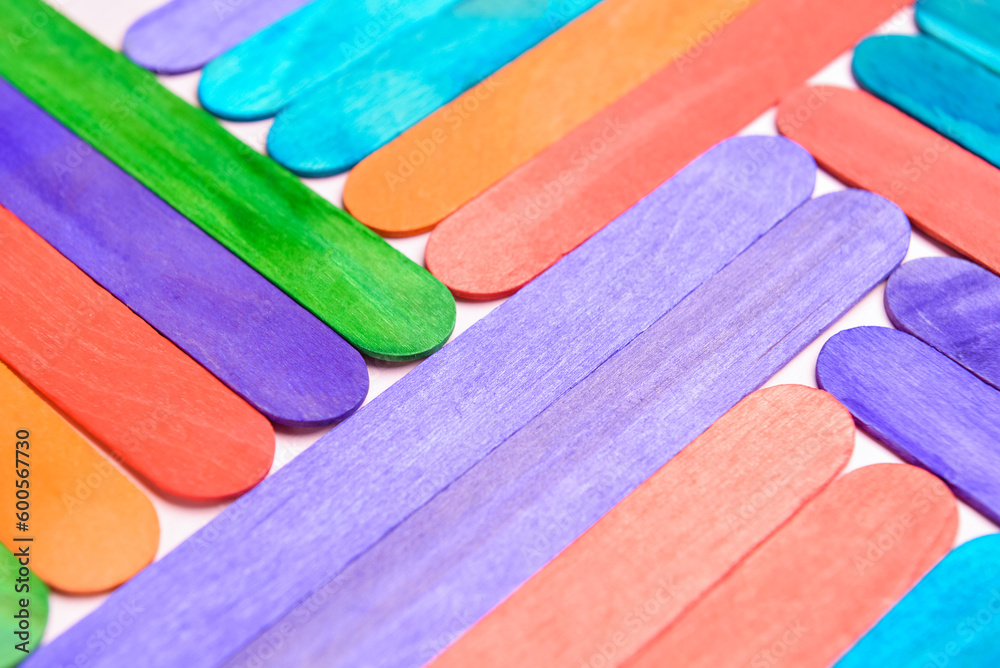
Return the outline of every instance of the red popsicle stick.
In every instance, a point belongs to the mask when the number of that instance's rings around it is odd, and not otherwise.
[[[783,100],[779,108],[777,120],[779,131],[805,147],[825,169],[847,184],[873,191],[891,200],[903,209],[915,226],[928,235],[996,273],[1000,273],[1000,170],[893,107],[864,92],[825,86],[799,88]]]
[[[259,482],[268,473],[274,454],[274,432],[268,421],[40,238],[9,211],[0,207],[0,357],[4,362],[128,466],[168,494],[195,500],[214,500],[240,494]]]
[[[510,295],[610,222],[711,146],[738,131],[906,3],[899,0],[761,0],[701,45],[695,45],[688,53],[451,215],[433,232],[426,250],[426,266],[460,298],[492,299]]]

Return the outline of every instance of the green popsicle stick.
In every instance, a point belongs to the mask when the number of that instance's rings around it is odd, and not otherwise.
[[[0,0],[0,73],[35,102],[332,327],[360,351],[382,360],[412,360],[433,353],[446,341],[455,324],[455,304],[447,288],[345,212],[330,204],[269,158],[255,152],[226,131],[209,114],[184,102],[159,84],[155,77],[97,41],[40,0]],[[53,156],[53,169],[74,169],[73,155]]]
[[[21,565],[12,553],[4,546],[0,544],[0,621],[0,668],[13,668],[28,656],[18,645],[30,652],[40,643],[48,618],[49,606],[48,599],[50,589],[30,570],[26,579],[19,575]],[[25,608],[21,606],[22,598],[29,603]],[[23,628],[22,621],[26,619],[27,629]],[[24,542],[28,546],[30,563],[30,542]],[[26,634],[27,638],[17,636],[18,633]]]

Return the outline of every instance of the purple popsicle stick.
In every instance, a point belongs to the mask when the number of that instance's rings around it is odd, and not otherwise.
[[[166,74],[178,74],[198,69],[217,56],[276,21],[307,4],[312,0],[173,0],[138,19],[128,30],[124,39],[123,52],[136,63],[154,72]]]
[[[905,257],[910,229],[902,210],[880,197],[863,191],[845,191],[807,202],[632,342],[398,527],[226,664],[226,668],[322,665],[326,668],[357,666],[417,668],[501,601],[739,401],[762,384],[884,278]],[[265,647],[281,628],[292,628],[281,647]]]
[[[30,657],[24,667],[71,664],[82,656],[89,668],[132,668],[136,656],[144,656],[146,668],[215,668],[352,561],[647,328],[812,194],[816,165],[801,147],[777,137],[738,137],[714,147],[419,366],[281,470],[239,500],[197,534],[124,585],[87,618]],[[100,653],[88,645],[88,639],[112,622],[127,603],[142,606],[145,611]],[[182,634],[189,642],[173,642]]]
[[[931,347],[905,332],[879,327],[860,327],[838,333],[827,342],[820,354],[817,365],[817,376],[821,387],[830,392],[848,408],[862,427],[908,462],[926,468],[946,481],[958,496],[995,522],[1000,522],[1000,392]]]
[[[368,374],[363,358],[341,337],[163,201],[53,119],[0,78],[0,202],[102,286],[275,423],[291,425],[323,425],[342,419],[357,409],[368,392]]]
[[[924,341],[966,368],[994,387],[1000,388],[1000,277],[973,263],[957,258],[925,258],[904,263],[888,280],[885,300],[886,310],[894,326]]]

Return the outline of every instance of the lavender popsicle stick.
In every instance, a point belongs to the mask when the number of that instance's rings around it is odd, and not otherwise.
[[[321,425],[344,418],[359,406],[369,390],[365,360],[340,336],[152,193],[0,79],[0,203],[111,293],[274,422],[291,425]]]
[[[880,327],[859,327],[838,333],[825,344],[817,362],[817,375],[820,385],[844,404],[866,430],[908,462],[925,468],[942,478],[958,496],[995,522],[1000,522],[1000,392],[942,354],[907,333]]]
[[[885,299],[887,313],[894,326],[915,336],[954,360],[994,387],[1000,388],[1000,277],[968,261],[956,258],[925,258],[904,263],[888,280]]]
[[[781,138],[739,137],[716,146],[422,364],[277,473],[235,503],[208,526],[118,590],[95,612],[29,659],[25,666],[60,665],[84,657],[90,668],[132,667],[135,656],[143,655],[149,668],[215,668],[453,481],[663,315],[811,195],[816,164],[802,148]],[[101,653],[88,647],[87,639],[115,619],[122,605],[133,602],[146,610]],[[173,642],[183,634],[189,642]]]
[[[243,667],[251,658],[265,656],[259,666],[421,666],[458,634],[488,612],[739,401],[763,383],[886,276],[905,257],[910,230],[903,212],[883,198],[863,191],[848,191],[818,198],[801,207],[632,342],[394,530],[321,590],[322,595],[307,598],[258,640],[233,657],[225,668]],[[264,652],[264,645],[282,625],[294,629],[281,646]]]
[[[212,59],[286,15],[309,3],[312,0],[173,0],[138,19],[128,30],[124,39],[123,51],[128,57],[141,66],[158,73],[178,74],[198,69]]]

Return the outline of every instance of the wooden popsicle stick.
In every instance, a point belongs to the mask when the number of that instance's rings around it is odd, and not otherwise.
[[[852,63],[853,73],[860,86],[925,124],[996,166],[1000,166],[1000,119],[996,112],[1000,102],[1000,76],[978,63],[926,36],[883,35],[866,39],[856,47]]]
[[[19,511],[15,491],[24,486],[30,514],[25,532],[0,531],[0,541],[14,553],[25,544],[15,538],[31,537],[31,568],[48,585],[71,594],[92,594],[118,586],[151,562],[156,554],[159,540],[159,526],[155,510],[145,495],[84,441],[60,415],[4,365],[0,363],[0,433],[11,446],[11,465],[0,467],[0,485],[11,492],[3,497],[3,515],[13,521]],[[17,473],[22,467],[28,470],[27,484],[22,483]],[[14,467],[15,454],[26,466]],[[14,441],[20,442],[19,453],[14,452]]]
[[[845,404],[862,427],[908,462],[922,466],[942,477],[962,499],[996,522],[1000,519],[1000,395],[998,391],[934,349],[906,333],[879,327],[861,327],[838,333],[825,344],[817,363],[817,377],[821,386]]]
[[[49,590],[31,569],[30,553],[27,577],[21,572],[22,565],[16,557],[4,547],[0,545],[0,617],[3,621],[0,628],[6,640],[0,647],[0,665],[4,668],[12,668],[24,660],[26,654],[17,646],[25,642],[22,648],[32,652],[41,641],[48,620],[49,606]],[[14,615],[23,615],[26,608],[28,618],[28,629],[24,630],[20,628],[20,620]],[[34,552],[29,543],[21,543],[22,547],[27,545],[29,552]],[[23,599],[28,602],[27,608],[20,606]]]
[[[459,0],[384,0],[378,3],[360,2],[345,3],[341,0],[315,0],[307,5],[242,42],[206,65],[199,84],[198,93],[201,104],[215,115],[235,120],[254,120],[272,116],[307,88],[333,75],[351,63],[391,42],[395,36],[417,22]]]
[[[849,412],[827,393],[800,386],[786,385],[757,391],[739,403],[659,471],[654,474],[434,661],[433,668],[520,665],[576,668],[589,662],[611,667],[630,656],[667,626],[755,547],[832,480],[848,461],[854,444],[854,424]]]
[[[697,40],[708,41],[757,0],[606,0],[497,73],[491,80],[490,91],[478,86],[434,113],[362,162],[350,174],[344,190],[345,205],[361,222],[390,237],[423,233],[498,180],[697,45]],[[589,162],[590,152],[580,157]]]
[[[852,0],[848,5],[816,0],[760,0],[703,47],[694,50],[532,160],[491,187],[448,218],[433,232],[426,251],[427,267],[459,297],[470,299],[493,299],[513,293],[646,194],[693,157],[742,128],[890,14],[898,2]]]
[[[630,668],[648,668],[672,665],[712,668],[785,665],[803,668],[826,668],[846,650],[947,553],[955,538],[958,519],[955,499],[941,480],[917,468],[898,464],[879,464],[853,471],[830,485],[755,551],[673,625],[624,664]]]
[[[989,384],[1000,390],[1000,278],[973,264],[957,258],[923,258],[906,263],[893,273],[887,284],[885,299],[886,311],[894,326],[920,339],[957,362]]]
[[[836,664],[837,668],[864,668],[881,665],[902,668],[925,668],[929,666],[994,666],[1000,664],[1000,563],[1000,536],[990,535],[973,540],[956,548],[933,569],[870,631]]]
[[[172,0],[164,5],[146,14],[131,25],[125,35],[123,49],[126,55],[140,65],[155,72],[167,74],[178,74],[196,70],[215,57],[286,15],[307,4],[311,0],[239,0],[235,2],[219,2],[215,0]]]
[[[148,609],[105,653],[83,653],[96,666],[129,666],[136,652],[154,653],[166,663],[215,668],[334,575],[655,322],[705,280],[709,279],[812,193],[815,173],[811,158],[799,147],[781,138],[745,137],[724,142],[677,175],[642,206],[619,219],[534,283],[481,320],[227,510],[203,531],[125,585],[88,619],[43,649],[53,662],[75,659],[89,634],[113,617],[119,596],[133,598]],[[166,627],[200,640],[184,644],[171,642]],[[671,221],[672,235],[663,234],[666,220]]]
[[[0,41],[0,74],[54,117],[334,329],[361,352],[383,360],[409,360],[428,355],[445,343],[455,325],[455,304],[447,289],[428,273],[270,160],[226,132],[213,117],[172,95],[151,75],[97,41],[40,0],[0,0],[0,31],[8,36]]]
[[[272,421],[299,426],[328,424],[346,417],[360,406],[368,391],[368,374],[363,357],[338,335],[151,192],[75,136],[0,79],[0,205],[5,206],[54,247]]]
[[[922,31],[937,38],[996,72],[1000,72],[1000,4],[995,0],[917,0],[915,14],[916,22]]]
[[[165,493],[193,500],[216,500],[240,494],[261,481],[271,467],[275,445],[273,429],[267,420],[78,269],[7,210],[0,207],[0,349],[0,359],[124,463]]]
[[[327,176],[347,170],[416,123],[477,84],[481,95],[490,95],[496,88],[488,76],[596,4],[598,0],[563,0],[554,4],[518,7],[494,0],[462,0],[421,22],[368,57],[351,64],[337,75],[312,86],[278,114],[268,136],[268,152],[273,158],[296,173],[311,176]]]
[[[336,576],[324,583],[226,663],[233,668],[264,654],[272,655],[265,665],[420,665],[496,606],[750,392],[760,386],[894,268],[906,252],[910,229],[900,209],[871,193],[848,191],[810,201],[801,207],[644,332],[398,526]],[[294,633],[281,648],[267,647],[270,639],[291,627]]]
[[[845,183],[874,191],[898,204],[916,227],[933,238],[974,260],[996,273],[1000,273],[1000,170],[887,104],[863,92],[825,86],[800,88],[783,100],[778,110],[777,125],[780,132],[804,146],[824,168]]]

